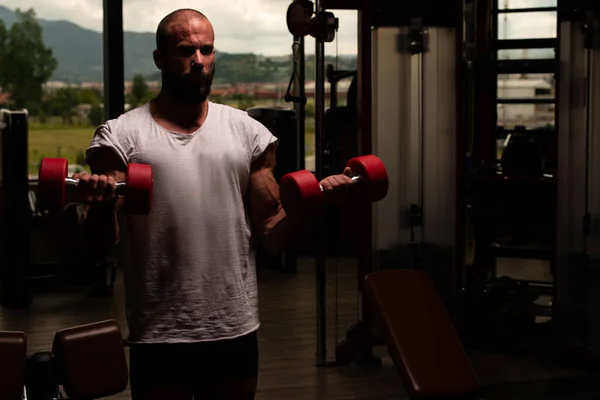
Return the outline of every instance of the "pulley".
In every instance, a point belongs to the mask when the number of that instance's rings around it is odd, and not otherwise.
[[[335,38],[335,33],[339,26],[339,21],[333,13],[325,11],[314,13],[314,4],[309,0],[296,0],[290,4],[287,11],[286,20],[289,32],[296,37],[304,37],[309,35],[321,42],[333,42]]]

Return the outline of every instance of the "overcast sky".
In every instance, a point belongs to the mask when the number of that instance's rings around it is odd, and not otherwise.
[[[286,27],[285,16],[290,0],[226,0],[222,1],[174,0],[124,0],[124,27],[125,31],[146,32],[154,32],[161,18],[173,10],[180,8],[194,8],[205,13],[212,22],[216,32],[216,49],[226,52],[250,52],[272,55],[288,54],[291,50],[292,38]],[[51,20],[67,20],[85,28],[101,31],[103,22],[102,0],[0,0],[0,4],[11,9],[18,7],[24,9],[33,8],[39,18]],[[509,13],[506,24],[508,36],[504,35],[504,21],[500,25],[500,38],[550,37],[555,35],[556,25],[555,16],[538,13],[535,17]],[[334,14],[339,18],[338,49],[340,54],[356,54],[357,48],[356,30],[357,13],[353,11],[341,11],[334,10]],[[501,5],[509,1],[509,8],[555,6],[557,0],[499,0]],[[306,54],[314,53],[314,40],[308,38],[306,42]],[[326,53],[333,55],[336,51],[336,42],[326,44]]]

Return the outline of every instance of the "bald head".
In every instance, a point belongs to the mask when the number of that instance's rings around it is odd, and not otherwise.
[[[172,12],[163,18],[159,24],[156,33],[156,45],[158,50],[163,50],[168,46],[169,42],[173,40],[174,36],[173,27],[177,25],[188,24],[196,21],[200,21],[209,25],[214,37],[214,31],[207,17],[202,13],[196,10],[187,8],[185,9],[179,9]]]
[[[171,96],[171,100],[180,104],[197,105],[204,103],[210,93],[215,70],[214,30],[210,22],[205,15],[198,11],[191,9],[179,9],[164,17],[157,28],[156,39],[157,48],[153,52],[155,64],[161,72],[162,80],[161,93],[166,93]]]

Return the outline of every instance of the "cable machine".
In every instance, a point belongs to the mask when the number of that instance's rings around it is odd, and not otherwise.
[[[599,35],[600,7],[596,1],[559,1],[559,54],[560,63],[558,93],[558,123],[557,208],[555,299],[553,316],[557,338],[564,349],[581,355],[586,359],[597,359],[600,355],[600,320],[596,312],[600,302],[600,243],[599,239],[600,203],[600,131],[596,101],[600,95],[600,79]]]

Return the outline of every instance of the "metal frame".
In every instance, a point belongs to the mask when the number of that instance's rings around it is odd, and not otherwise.
[[[362,6],[358,13],[358,41],[357,74],[358,154],[364,155],[373,153],[373,80],[372,59],[373,55],[372,30],[374,23],[374,12],[370,0],[361,0]],[[359,317],[364,326],[371,328],[373,323],[372,314],[368,309],[369,305],[365,296],[365,277],[374,270],[373,256],[374,252],[373,242],[374,238],[373,225],[373,210],[371,205],[357,206],[357,226],[358,234],[357,240],[358,246],[357,250],[358,266],[357,282],[359,301]],[[367,342],[360,350],[360,356],[364,359],[371,359],[373,355],[371,344]]]
[[[498,10],[496,6],[494,13],[494,46],[495,50],[513,49],[558,48],[558,38],[530,39],[498,39],[497,35],[498,23],[497,18],[498,14],[514,13],[549,12],[558,12],[558,7],[531,8]],[[498,75],[523,73],[536,74],[558,74],[558,58],[545,59],[501,60],[497,60],[495,73]],[[526,259],[542,259],[554,262],[554,255],[551,248],[515,248],[502,246],[504,247],[493,247],[487,250],[487,258],[494,260],[498,257],[508,257]],[[557,98],[543,99],[527,98],[509,99],[498,98],[496,90],[496,104],[553,104],[557,103]],[[496,129],[494,139],[498,138],[499,134],[504,135],[515,133],[514,129],[505,129]],[[543,181],[555,187],[554,177],[550,175],[544,175]],[[556,163],[556,155],[553,151],[549,157]],[[555,197],[548,200],[555,204]],[[496,128],[498,128],[498,118],[496,118]],[[492,270],[495,276],[495,265]],[[518,133],[532,133],[529,131],[522,132]],[[498,112],[495,107],[494,113]],[[495,0],[496,5],[499,0]],[[553,188],[552,193],[556,193]]]
[[[497,54],[494,50],[495,46],[494,35],[497,20],[493,18],[491,12],[495,0],[474,0],[475,6],[475,56],[473,62],[473,70],[471,74],[473,103],[469,108],[474,109],[471,117],[473,121],[473,150],[469,158],[471,168],[480,167],[485,169],[495,166],[496,143],[494,135],[496,127],[496,115],[495,104],[497,83],[493,77],[495,73]]]
[[[591,85],[588,95],[588,101],[586,105],[586,114],[588,150],[588,163],[587,178],[588,192],[587,205],[588,211],[587,216],[584,220],[584,226],[590,258],[588,289],[588,304],[587,315],[589,322],[590,344],[596,359],[600,358],[600,320],[597,311],[600,306],[600,248],[600,117],[597,112],[600,98],[600,14],[597,13],[592,27],[593,31],[591,39],[591,50],[588,58],[589,62],[589,75],[587,80]]]
[[[373,23],[373,6],[369,0],[357,0],[353,2],[341,2],[333,0],[316,0],[315,6],[315,12],[337,9],[352,9],[358,11],[358,24],[357,93],[358,131],[357,140],[359,154],[370,154],[372,150],[372,92],[371,59],[372,55],[371,30]],[[370,205],[356,207],[356,216],[358,237],[356,241],[360,244],[357,249],[358,267],[357,282],[359,299],[359,314],[365,326],[372,326],[371,313],[362,311],[368,306],[362,293],[364,292],[364,277],[373,270],[372,219],[372,210]],[[324,44],[316,40],[315,62],[317,66],[315,101],[316,176],[322,178],[323,168],[323,156],[324,144],[323,129],[324,95],[325,83]],[[325,300],[325,274],[326,262],[323,245],[318,245],[317,258],[317,341],[316,366],[326,366],[330,364],[327,360]],[[372,358],[372,348],[369,344],[361,347],[360,356],[364,359]],[[336,348],[336,362],[338,362],[338,348]],[[323,239],[318,241],[323,244]]]
[[[405,249],[398,249],[397,243],[389,243],[389,237],[410,238],[406,225],[409,221],[408,212],[402,205],[407,203],[405,190],[411,174],[407,174],[409,155],[416,155],[398,143],[399,139],[405,144],[423,141],[425,137],[424,123],[414,122],[421,138],[413,138],[412,142],[403,132],[410,132],[410,106],[416,104],[405,94],[410,91],[410,58],[404,54],[400,55],[400,61],[388,53],[396,54],[398,50],[398,32],[409,33],[407,26],[411,26],[415,17],[420,19],[422,26],[451,27],[451,30],[460,25],[460,1],[445,2],[443,8],[428,8],[416,3],[403,3],[403,12],[398,14],[396,4],[381,1],[374,4],[368,0],[361,0],[359,8],[358,101],[359,125],[358,154],[376,154],[384,161],[388,170],[394,171],[394,175],[390,176],[390,189],[386,198],[375,206],[367,205],[356,209],[357,236],[359,315],[358,324],[352,326],[346,339],[336,347],[336,362],[345,364],[349,342],[353,343],[355,362],[361,364],[379,364],[379,360],[373,357],[372,346],[378,342],[372,334],[374,321],[364,294],[364,278],[369,274],[389,261],[398,266],[398,262],[407,261],[410,257],[403,258]],[[444,262],[447,266],[448,278],[442,285],[452,291],[454,278],[459,275],[454,267],[455,253],[449,252]],[[458,112],[456,91],[450,93],[446,100],[455,123]],[[445,82],[455,84],[456,78],[460,76],[457,68],[445,68]],[[447,42],[447,49],[457,49],[461,42],[454,34]],[[387,70],[388,74],[378,85],[375,69],[380,67]],[[376,59],[385,55],[378,48],[382,40],[386,42],[385,62],[377,64]],[[450,247],[454,247],[456,230],[450,229]],[[453,195],[449,194],[452,198],[449,204],[453,219],[455,214]],[[458,141],[455,136],[451,136],[450,154]],[[445,166],[443,170],[452,175],[458,170]],[[451,60],[461,53],[450,51]],[[375,133],[379,129],[386,132],[379,137]],[[427,117],[425,112],[421,112],[424,121]],[[360,339],[356,336],[356,331],[361,332]],[[418,44],[413,50],[420,52]],[[385,123],[379,124],[381,118],[385,119]],[[387,260],[388,255],[396,261]],[[425,164],[424,159],[416,164]],[[454,158],[451,165],[457,165]],[[420,187],[424,183],[414,183]],[[416,165],[416,169],[425,167]],[[431,68],[436,68],[432,62]]]
[[[324,245],[323,229],[316,229],[320,236],[317,244],[316,267],[316,329],[317,333],[316,342],[316,366],[323,366],[327,364],[327,334],[326,301],[326,255]],[[315,172],[317,179],[323,179],[325,139],[324,134],[325,89],[325,47],[323,42],[315,38],[315,66],[316,70],[315,87]],[[315,14],[324,11],[320,0],[315,0]],[[323,225],[323,219],[321,215],[318,222],[319,226]]]
[[[582,12],[581,19],[572,14],[561,20],[559,32],[560,46],[560,70],[558,111],[559,115],[558,172],[557,202],[560,206],[557,211],[556,292],[553,318],[556,323],[558,337],[565,348],[580,343],[595,358],[600,357],[600,321],[595,311],[600,302],[600,292],[598,270],[600,263],[599,221],[600,217],[600,183],[597,178],[600,173],[600,143],[597,139],[600,127],[594,112],[595,100],[600,94],[600,62],[598,40],[598,17],[587,20]],[[589,22],[594,30],[586,32],[584,28]]]
[[[3,220],[2,227],[0,249],[0,277],[1,301],[4,306],[20,308],[27,307],[31,304],[32,299],[28,285],[28,278],[30,251],[30,231],[29,224],[31,211],[29,205],[28,154],[28,114],[26,110],[13,111],[5,110],[0,110],[0,139],[2,143],[0,147],[4,150],[0,158],[2,165],[3,176],[2,177],[3,209],[0,216]]]
[[[495,74],[504,74],[527,73],[531,74],[540,73],[555,73],[557,69],[557,62],[553,59],[535,59],[531,60],[507,60],[497,61],[495,68]]]
[[[456,28],[425,27],[426,51],[412,55],[405,49],[396,52],[398,36],[406,38],[413,27],[398,28],[380,28],[373,32],[374,58],[375,117],[373,142],[375,152],[387,166],[390,179],[390,189],[386,198],[375,204],[374,238],[377,269],[400,268],[415,268],[427,270],[437,285],[437,289],[449,309],[453,309],[455,283],[456,212],[457,172],[453,167],[457,160],[457,116],[459,107],[455,101],[457,88]]]
[[[475,63],[471,78],[475,83],[473,104],[467,107],[470,111],[475,122],[472,135],[475,145],[471,160],[471,171],[468,176],[469,200],[488,190],[487,185],[502,189],[503,178],[499,176],[496,140],[500,131],[504,135],[513,131],[505,129],[498,130],[497,104],[554,104],[557,99],[506,99],[498,98],[498,75],[503,74],[528,73],[557,73],[559,64],[553,59],[498,60],[499,50],[546,48],[556,47],[558,40],[554,38],[540,39],[522,39],[498,40],[499,14],[545,11],[557,11],[557,7],[547,8],[504,10],[498,10],[498,0],[476,0],[477,25]],[[493,224],[488,223],[483,217],[486,206],[482,199],[483,207],[473,203],[472,213],[477,222],[475,255],[465,268],[465,305],[467,309],[473,308],[473,294],[482,292],[490,277],[495,275],[495,259],[500,256],[511,256],[517,258],[535,258],[553,259],[552,249],[528,249],[500,247],[494,246],[495,236]],[[551,178],[543,177],[541,181],[554,185]]]
[[[297,152],[296,156],[298,161],[297,169],[301,170],[305,169],[305,106],[304,102],[299,102],[294,104],[294,109],[296,113],[297,129]],[[299,78],[294,86],[294,94],[297,98],[304,99],[306,98],[305,89],[305,41],[304,37],[295,37],[293,41],[298,43],[298,50],[297,59],[296,70]]]
[[[104,21],[103,36],[104,74],[104,119],[114,119],[124,113],[125,104],[124,85],[124,44],[123,21],[123,0],[103,0],[103,17]]]

